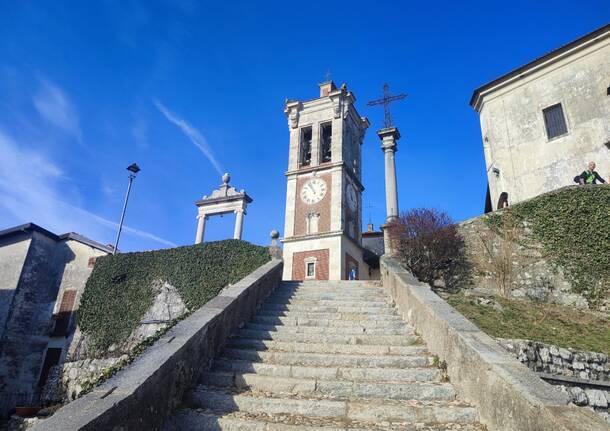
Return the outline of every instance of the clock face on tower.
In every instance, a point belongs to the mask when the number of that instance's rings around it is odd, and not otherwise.
[[[313,178],[306,182],[301,189],[300,194],[301,200],[305,203],[310,205],[321,201],[324,197],[327,191],[327,184],[323,179],[319,178]]]
[[[357,195],[353,185],[347,185],[346,198],[348,206],[351,211],[356,211],[357,207]]]

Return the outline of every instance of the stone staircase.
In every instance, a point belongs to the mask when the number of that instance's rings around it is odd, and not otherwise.
[[[442,371],[433,364],[433,358],[413,329],[398,316],[383,288],[373,282],[351,281],[327,282],[285,282],[266,300],[253,319],[231,337],[225,350],[215,361],[211,370],[203,374],[200,385],[185,399],[185,405],[165,424],[165,430],[293,431],[384,430],[485,430],[479,423],[476,409],[457,399],[454,387],[444,380]]]

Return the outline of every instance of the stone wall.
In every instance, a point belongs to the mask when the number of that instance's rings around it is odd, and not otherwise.
[[[607,356],[601,353],[593,352],[579,351],[572,349],[568,349],[533,341],[517,339],[497,339],[498,343],[520,361],[531,369],[538,372],[574,378],[570,383],[555,385],[567,394],[573,403],[579,406],[587,406],[592,408],[610,423],[610,362]],[[587,383],[582,381],[601,381],[608,383],[608,389],[591,388]]]
[[[574,385],[569,386],[565,385],[556,385],[557,388],[568,394],[572,403],[578,406],[585,407],[593,410],[610,424],[610,389],[605,390],[595,389],[589,389]]]
[[[3,336],[5,325],[17,286],[27,254],[30,244],[30,239],[25,233],[19,236],[0,240],[0,334],[0,338]]]
[[[73,337],[75,327],[74,314],[87,279],[93,269],[88,260],[107,253],[97,248],[70,238],[62,238],[36,227],[2,239],[0,245],[0,294],[0,370],[0,416],[5,416],[18,404],[37,404],[43,364],[50,348],[59,349],[59,362],[70,357],[69,348],[75,341]],[[62,304],[65,293],[71,300]],[[56,322],[63,323],[58,331]],[[67,315],[66,319],[55,319]]]
[[[108,369],[114,366],[126,363],[128,359],[127,354],[120,357],[101,359],[88,359],[65,363],[52,367],[41,395],[41,401],[43,405],[50,405],[62,403],[76,399],[85,391],[91,388],[104,373]]]
[[[451,381],[464,399],[478,407],[482,421],[490,430],[523,431],[551,430],[556,431],[607,431],[607,424],[595,413],[570,405],[570,398],[543,381],[533,372],[510,356],[496,341],[481,331],[431,290],[429,286],[418,281],[394,259],[384,256],[381,260],[381,271],[383,284],[394,301],[402,317],[416,329],[428,346],[431,352],[447,363],[447,372]]]
[[[5,398],[0,406],[0,416],[6,415],[22,398],[24,394],[33,394],[37,392],[37,386],[43,360],[49,340],[49,334],[53,328],[52,313],[58,290],[56,279],[57,269],[53,265],[53,253],[55,246],[55,241],[37,232],[32,233],[31,242],[11,304],[9,313],[5,325],[5,330],[0,341],[0,392],[7,397],[13,395],[17,398],[12,400]]]
[[[458,224],[458,232],[464,240],[466,257],[471,267],[471,279],[469,284],[462,287],[475,289],[490,293],[499,293],[511,297],[531,300],[537,302],[552,303],[588,309],[588,301],[581,295],[573,292],[571,284],[565,278],[561,270],[543,256],[540,245],[531,239],[527,225],[510,228],[506,238],[501,237],[492,231],[485,221],[485,215]]]
[[[130,362],[128,354],[139,344],[157,334],[160,330],[164,329],[176,319],[182,316],[188,311],[175,287],[166,282],[153,281],[152,289],[157,293],[153,302],[141,320],[139,325],[134,329],[124,344],[120,346],[113,345],[105,358],[89,358],[87,349],[88,339],[79,328],[75,331],[67,361],[62,364],[52,367],[41,395],[41,405],[47,405],[59,404],[75,400],[84,392],[97,385],[101,378],[113,367],[122,367]]]
[[[104,383],[87,394],[63,407],[52,416],[35,426],[36,430],[82,429],[93,430],[119,429],[124,430],[159,430],[165,420],[182,401],[183,394],[196,383],[200,374],[223,347],[228,336],[242,323],[249,320],[265,297],[280,284],[283,266],[280,260],[272,260],[235,284],[225,289],[216,297],[173,327],[132,363]]]
[[[498,338],[497,341],[520,361],[534,371],[577,378],[585,380],[597,380],[610,382],[610,362],[607,356],[601,353],[581,351],[554,346],[534,341],[515,339],[506,339]]]

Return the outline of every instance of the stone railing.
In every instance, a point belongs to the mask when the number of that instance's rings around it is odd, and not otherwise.
[[[133,363],[93,391],[61,408],[52,416],[33,427],[36,431],[50,430],[157,430],[161,428],[165,420],[182,401],[184,393],[195,384],[201,372],[209,366],[213,358],[223,347],[228,336],[242,323],[249,320],[265,297],[279,285],[282,275],[283,262],[275,258],[235,284],[225,289],[216,297],[171,329]]]
[[[533,372],[513,358],[493,339],[481,331],[431,290],[428,285],[419,282],[393,259],[386,256],[381,258],[381,272],[383,284],[395,302],[400,314],[416,329],[428,346],[430,351],[448,364],[447,371],[450,379],[465,400],[478,407],[481,421],[492,431],[537,431],[542,430],[565,431],[607,431],[608,427],[604,420],[593,412],[570,404],[568,395],[557,390],[543,381]]]

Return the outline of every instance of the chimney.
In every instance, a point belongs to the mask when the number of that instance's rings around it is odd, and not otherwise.
[[[331,80],[330,80],[323,83],[319,84],[320,90],[320,98],[325,97],[327,97],[329,93],[337,89],[337,88],[333,81]]]
[[[374,232],[374,228],[373,223],[368,223],[367,228],[367,232]]]

